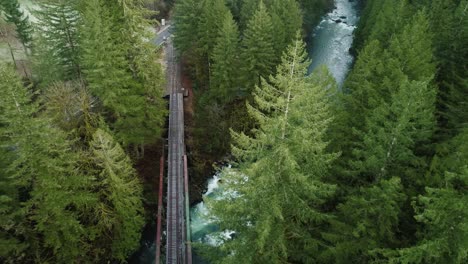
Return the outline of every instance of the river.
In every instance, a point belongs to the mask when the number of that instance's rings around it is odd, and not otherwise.
[[[342,85],[349,70],[353,62],[353,56],[349,53],[353,40],[353,31],[358,20],[358,0],[336,0],[334,9],[324,16],[319,24],[313,31],[309,41],[310,45],[309,54],[312,59],[312,63],[309,68],[309,73],[321,65],[326,65],[340,86]],[[217,231],[217,226],[213,224],[210,218],[209,213],[203,201],[191,207],[190,212],[192,239],[193,242],[200,242],[212,245],[216,245],[217,241],[210,236],[210,233]],[[149,264],[154,263],[154,228],[147,227],[141,248],[138,253],[133,256],[130,263],[135,263]],[[218,197],[222,195],[220,174],[216,174],[207,182],[207,190],[203,197]],[[204,264],[208,263],[194,253],[193,260],[193,264]]]
[[[326,65],[341,87],[349,70],[352,65],[353,57],[349,51],[353,41],[353,32],[359,19],[358,14],[358,0],[335,0],[335,9],[325,15],[319,24],[314,30],[311,39],[309,54],[312,59],[312,63],[309,68],[309,72],[321,65]]]
[[[327,66],[339,85],[342,85],[353,63],[353,56],[349,53],[353,40],[353,33],[355,26],[359,19],[358,12],[358,0],[336,0],[334,9],[323,17],[318,26],[314,29],[310,39],[310,45],[309,54],[312,59],[312,63],[309,68],[309,73],[319,66],[323,65]],[[217,242],[209,234],[217,230],[217,228],[210,219],[209,212],[202,201],[192,207],[190,213],[192,237],[192,241],[206,243],[215,246]],[[212,197],[218,197],[222,195],[220,177],[218,173],[208,181],[207,191],[203,196]],[[194,254],[194,264],[203,264],[207,263]]]

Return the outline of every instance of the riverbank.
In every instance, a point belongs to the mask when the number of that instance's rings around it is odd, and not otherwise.
[[[189,63],[185,63],[183,70],[184,75],[192,80],[193,88],[193,93],[192,105],[193,109],[192,116],[188,117],[186,141],[189,152],[190,174],[191,179],[190,194],[192,203],[201,201],[203,192],[206,192],[206,183],[208,179],[217,169],[217,163],[222,163],[229,157],[230,149],[230,134],[229,129],[233,129],[237,131],[250,131],[253,121],[248,118],[245,106],[245,100],[242,96],[224,105],[220,105],[207,98],[208,89],[202,84],[196,82],[196,73],[189,67]],[[321,1],[317,1],[312,4],[307,1],[299,1],[305,11],[304,20],[304,28],[310,27],[314,28],[320,22],[320,18],[327,12],[333,8],[334,0],[325,0]],[[303,30],[306,34],[313,31]],[[306,12],[308,9],[313,11]]]
[[[332,74],[341,86],[353,62],[354,57],[350,54],[350,50],[353,40],[353,31],[359,18],[359,6],[357,2],[346,0],[337,0],[333,9],[323,16],[318,25],[311,30],[311,34],[309,40],[309,55],[312,59],[312,64],[309,69],[309,72],[323,65],[327,66]],[[191,207],[191,219],[192,237],[193,241],[206,244],[213,245],[213,239],[209,234],[217,231],[217,227],[212,224],[209,212],[202,200],[201,202]],[[223,194],[220,190],[220,175],[215,174],[205,181],[205,196],[209,196],[214,199],[221,198]],[[196,255],[194,263],[208,263],[197,256]]]

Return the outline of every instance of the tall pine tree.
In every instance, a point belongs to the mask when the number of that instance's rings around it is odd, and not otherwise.
[[[29,21],[29,17],[25,16],[23,11],[21,11],[19,3],[17,0],[0,0],[0,9],[4,12],[7,22],[13,23],[16,27],[17,36],[23,45],[26,51],[30,47],[32,39],[32,27]]]
[[[157,61],[159,55],[153,45],[144,39],[150,39],[146,26],[148,22],[143,16],[144,12],[138,3],[105,2],[98,0],[92,0],[86,4],[84,14],[84,30],[82,38],[83,54],[82,58],[86,80],[92,93],[100,98],[104,106],[110,110],[107,119],[123,144],[128,145],[141,146],[155,141],[161,133],[165,114],[165,104],[162,98],[162,91],[164,80],[161,68]],[[137,34],[142,37],[131,37]]]
[[[80,31],[77,29],[80,22],[80,15],[74,4],[63,0],[46,0],[39,3],[38,9],[34,11],[34,15],[38,18],[37,29],[38,33],[41,37],[41,46],[32,51],[39,58],[36,61],[41,72],[40,78],[44,80],[70,80],[81,79],[82,75],[81,67],[79,62],[80,50],[79,40],[80,38]],[[43,65],[43,61],[47,62],[51,61],[51,63],[54,67],[48,68],[48,64]]]
[[[240,77],[238,72],[239,60],[239,32],[236,23],[229,11],[225,16],[223,23],[215,44],[212,57],[213,63],[211,70],[212,75],[210,89],[211,96],[217,98],[220,103],[228,102],[233,99],[233,95],[238,87]]]
[[[78,262],[82,254],[82,250],[88,248],[87,241],[89,237],[89,230],[85,229],[81,221],[82,213],[94,202],[94,198],[88,191],[90,187],[89,178],[81,176],[77,168],[78,156],[72,151],[70,143],[62,131],[50,125],[50,120],[42,117],[37,117],[39,110],[38,104],[31,102],[32,94],[23,86],[19,77],[15,75],[9,67],[0,65],[0,75],[5,78],[0,84],[0,89],[4,95],[0,100],[2,111],[0,116],[2,148],[9,158],[9,163],[2,171],[12,180],[8,182],[16,193],[10,193],[8,203],[15,207],[9,210],[6,222],[2,223],[2,239],[16,243],[22,241],[15,250],[8,250],[11,254],[7,259],[25,262],[43,262],[47,261],[58,262]]]
[[[101,129],[97,129],[90,144],[90,151],[92,155],[92,161],[95,166],[96,187],[99,201],[94,213],[95,229],[100,234],[96,246],[105,250],[110,250],[112,257],[120,261],[125,261],[129,255],[139,246],[141,231],[145,222],[143,217],[142,192],[142,186],[138,178],[130,160],[120,145],[114,141],[111,135]],[[104,255],[99,257],[102,258],[107,257]]]
[[[266,8],[265,4],[261,1],[257,10],[249,21],[243,37],[241,58],[242,64],[242,68],[244,79],[244,88],[249,92],[253,89],[255,85],[259,84],[261,77],[267,78],[273,72],[275,64],[275,51],[273,45],[274,37],[274,30],[271,18]]]
[[[321,79],[323,76],[306,77],[308,62],[303,43],[298,39],[289,46],[276,75],[255,90],[255,106],[250,108],[250,113],[258,122],[258,129],[253,132],[254,137],[233,132],[234,142],[233,152],[239,162],[238,167],[234,172],[227,171],[224,181],[228,196],[223,200],[211,201],[215,216],[219,221],[221,228],[236,231],[235,239],[226,239],[220,248],[226,254],[221,263],[264,263],[305,262],[313,258],[319,252],[321,245],[321,234],[315,228],[327,223],[331,217],[321,210],[321,206],[333,195],[334,186],[324,182],[331,162],[337,154],[327,153],[326,131],[332,119],[328,103],[330,99],[328,87],[318,86],[315,78]]]

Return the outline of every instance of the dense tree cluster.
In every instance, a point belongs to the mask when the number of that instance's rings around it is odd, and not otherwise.
[[[262,78],[266,78],[275,73],[276,66],[281,62],[281,57],[287,46],[292,43],[298,31],[302,32],[304,13],[309,24],[313,21],[310,17],[319,17],[331,5],[332,1],[260,0],[183,0],[175,2],[173,19],[174,23],[174,42],[194,82],[196,103],[196,114],[193,133],[194,137],[192,145],[194,164],[203,164],[207,160],[226,155],[229,151],[230,140],[229,127],[239,130],[247,130],[252,127],[252,121],[246,111],[245,100],[253,100],[251,95],[255,85],[260,84]],[[197,170],[200,175],[206,173],[203,169]]]
[[[468,212],[467,171],[467,70],[466,35],[468,2],[464,0],[411,1],[371,0],[365,2],[354,45],[356,60],[341,90],[336,92],[334,83],[323,69],[306,76],[305,68],[309,64],[299,39],[285,41],[289,46],[286,50],[280,46],[281,32],[275,25],[275,9],[275,1],[245,1],[239,6],[229,4],[234,16],[229,16],[219,39],[231,47],[240,42],[239,49],[225,48],[239,54],[236,66],[241,74],[239,81],[241,89],[247,87],[247,110],[250,126],[234,128],[231,132],[234,168],[224,170],[223,187],[225,198],[207,201],[221,230],[231,230],[236,233],[231,239],[221,234],[219,247],[206,249],[207,256],[217,263],[467,263],[468,227],[466,217]],[[234,79],[226,79],[222,86],[209,86],[220,96],[227,94],[220,89],[236,88]],[[217,68],[211,62],[203,64],[212,76],[239,77],[215,72],[228,67]],[[278,54],[283,54],[281,64],[277,64]],[[237,27],[233,25],[232,18],[240,20]],[[239,27],[240,41],[235,39]],[[217,50],[227,58],[236,59]]]
[[[144,146],[155,142],[161,137],[166,111],[162,95],[164,81],[157,48],[148,41],[150,37],[148,15],[141,2],[132,0],[118,1],[97,0],[79,1],[45,0],[38,3],[34,13],[37,22],[31,24],[16,1],[0,1],[5,20],[15,26],[18,39],[25,45],[26,53],[32,63],[32,76],[24,81],[16,74],[12,65],[1,63],[0,68],[0,186],[0,263],[84,263],[123,262],[138,248],[145,219],[143,204],[143,185],[134,168],[130,156],[141,156]]]
[[[309,61],[303,40],[302,25],[313,23],[331,2],[326,0],[179,0],[174,3],[174,42],[195,84],[196,103],[194,164],[206,158],[196,154],[203,152],[219,157],[230,151],[233,167],[223,171],[224,198],[206,201],[221,231],[234,231],[232,238],[220,233],[218,247],[202,247],[204,254],[215,263],[468,263],[468,84],[467,80],[468,0],[365,0],[353,47],[357,58],[342,88],[338,89],[333,78],[324,67],[307,76]],[[161,94],[163,79],[157,51],[147,40],[148,14],[139,0],[40,1],[34,31],[16,1],[0,1],[4,18],[13,25],[33,64],[32,76],[24,82],[7,63],[0,66],[0,261],[7,263],[88,263],[125,261],[138,245],[144,220],[142,186],[128,154],[133,149],[137,153],[160,136],[165,112]]]

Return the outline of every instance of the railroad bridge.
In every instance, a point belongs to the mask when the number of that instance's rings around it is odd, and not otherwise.
[[[165,216],[166,214],[166,244],[165,251],[166,259],[165,264],[191,264],[192,260],[190,232],[189,209],[189,200],[187,158],[185,151],[184,134],[184,107],[183,103],[184,93],[181,83],[181,68],[175,50],[169,37],[164,37],[165,51],[167,66],[166,70],[167,78],[167,87],[166,94],[169,95],[169,117],[167,150],[167,168],[166,177],[164,177],[165,159],[161,157],[160,184],[160,194],[158,204],[158,218],[156,244],[156,264],[161,263],[161,236],[162,232],[161,221],[163,208],[162,207],[163,179],[165,178],[167,183]],[[163,35],[167,35],[168,33],[159,34],[159,38]]]

